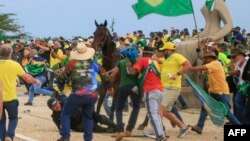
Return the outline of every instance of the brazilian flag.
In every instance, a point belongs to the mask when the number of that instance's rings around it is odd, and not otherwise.
[[[139,19],[140,19],[145,16],[150,14],[153,13],[159,14],[165,16],[178,16],[187,14],[191,14],[193,13],[193,9],[192,2],[191,0],[137,0],[139,1],[135,4],[131,6],[134,10],[138,18]]]
[[[227,108],[226,107],[223,102],[218,101],[213,98],[208,94],[199,86],[194,82],[186,75],[184,76],[188,83],[193,89],[196,95],[202,104],[205,109],[208,113],[208,114],[211,118],[211,120],[215,125],[222,126],[224,125],[224,119],[228,112]]]

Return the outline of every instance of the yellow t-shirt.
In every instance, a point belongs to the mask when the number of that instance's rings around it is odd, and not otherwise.
[[[55,58],[51,56],[50,57],[50,68],[52,68],[56,65],[62,62],[61,61],[61,60],[57,58]],[[58,49],[57,54],[59,58],[63,58],[64,55],[61,49]]]
[[[16,88],[16,84],[17,76],[23,76],[25,73],[21,65],[16,62],[12,60],[0,60],[0,80],[3,86],[3,101],[6,102],[11,101],[17,99]]]
[[[229,94],[229,87],[227,83],[225,73],[223,67],[219,61],[215,60],[205,65],[208,69],[208,85],[209,89],[208,89],[210,93],[221,94]]]
[[[163,36],[163,40],[164,42],[168,42],[169,41],[169,37],[171,37],[167,34]]]
[[[162,61],[161,72],[161,80],[163,84],[164,87],[169,86],[181,88],[181,76],[177,77],[177,79],[176,80],[172,80],[166,75],[170,74],[173,75],[178,73],[182,68],[182,64],[186,61],[188,60],[183,56],[182,55],[177,53],[173,53],[172,55]]]
[[[156,41],[154,40],[153,40],[149,42],[148,46],[152,48],[156,46],[155,45]]]

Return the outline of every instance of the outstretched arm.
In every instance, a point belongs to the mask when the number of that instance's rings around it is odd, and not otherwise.
[[[40,85],[42,83],[40,81],[34,78],[30,75],[26,73],[25,74],[21,76],[23,80],[24,80],[28,83]]]
[[[196,71],[204,71],[208,69],[204,64],[203,66],[191,67],[191,70]]]

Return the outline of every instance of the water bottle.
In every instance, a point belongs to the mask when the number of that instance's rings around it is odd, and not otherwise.
[[[171,79],[172,77],[173,76],[169,73],[167,73],[167,77]]]

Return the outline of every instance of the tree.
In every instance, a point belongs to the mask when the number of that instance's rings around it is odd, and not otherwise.
[[[4,38],[5,37],[12,39],[21,38],[25,38],[29,35],[26,33],[24,33],[22,32],[23,26],[20,25],[16,23],[16,19],[13,17],[17,15],[13,13],[0,13],[0,37]],[[4,5],[0,5],[1,8]]]

